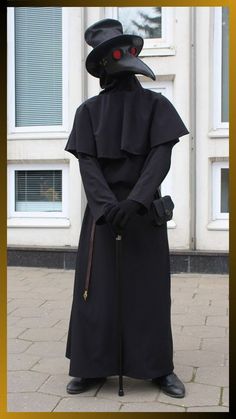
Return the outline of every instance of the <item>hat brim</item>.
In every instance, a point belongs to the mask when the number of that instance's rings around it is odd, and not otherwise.
[[[137,35],[128,34],[124,34],[112,38],[108,40],[101,43],[90,52],[86,59],[85,65],[88,72],[95,77],[99,77],[100,73],[100,66],[99,62],[101,58],[105,56],[110,50],[112,48],[116,46],[122,46],[129,45],[137,47],[137,55],[139,54],[143,47],[144,42],[143,38]]]

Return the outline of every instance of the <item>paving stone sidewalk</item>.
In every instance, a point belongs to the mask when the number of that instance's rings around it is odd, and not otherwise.
[[[175,371],[186,386],[186,396],[180,400],[163,394],[150,380],[139,380],[124,376],[124,397],[119,397],[117,393],[118,385],[118,377],[109,377],[105,383],[79,395],[69,395],[66,391],[66,385],[71,378],[68,374],[69,360],[64,356],[72,298],[74,270],[63,270],[36,268],[8,267],[8,411],[46,412],[73,412],[80,411],[111,412],[115,411],[128,412],[229,412],[228,390],[228,275],[172,274],[172,325],[174,344],[174,357]]]

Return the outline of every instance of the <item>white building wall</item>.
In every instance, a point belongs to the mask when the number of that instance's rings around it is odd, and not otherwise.
[[[69,173],[68,180],[68,218],[58,220],[38,219],[8,218],[8,245],[47,246],[77,246],[86,199],[81,181],[78,162],[75,157],[63,150],[71,129],[76,108],[87,98],[98,94],[100,89],[99,81],[87,73],[84,65],[86,56],[91,49],[84,41],[84,32],[85,28],[110,13],[108,8],[101,7],[71,8],[64,8],[67,23],[65,26],[67,43],[66,47],[67,61],[64,71],[68,71],[68,81],[65,87],[67,94],[67,124],[65,132],[51,133],[42,136],[38,133],[28,138],[22,134],[14,134],[8,127],[8,164],[19,162],[37,162],[42,163],[55,162],[68,164]],[[197,186],[196,204],[197,208],[196,242],[197,249],[212,250],[228,250],[228,223],[211,223],[211,175],[210,158],[228,158],[228,138],[218,133],[218,137],[209,137],[211,112],[210,102],[212,70],[211,66],[212,30],[211,14],[213,8],[197,8],[197,17],[196,62],[197,82],[196,113],[197,136],[196,140],[197,170],[195,174],[190,165],[191,145],[191,135],[181,137],[179,143],[173,148],[171,169],[163,183],[163,194],[170,193],[175,204],[173,220],[168,223],[169,244],[171,249],[190,249],[191,199],[195,199],[190,194],[190,176],[196,176]],[[190,30],[190,7],[178,7],[171,9],[171,41],[168,49],[157,49],[156,53],[151,55],[144,49],[141,55],[145,63],[151,67],[158,79],[154,82],[144,77],[138,76],[144,87],[162,89],[167,92],[187,127],[191,131],[190,120],[190,75]],[[13,105],[9,94],[8,113]],[[12,187],[9,180],[8,188]],[[8,92],[12,89],[9,85]]]

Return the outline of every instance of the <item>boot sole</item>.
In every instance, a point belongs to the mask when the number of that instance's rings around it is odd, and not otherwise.
[[[185,396],[185,394],[181,395],[176,395],[169,393],[161,388],[159,389],[165,394],[171,397],[178,398],[184,398]]]
[[[70,394],[78,394],[86,391],[91,387],[87,387],[85,388],[80,390],[74,391],[68,390],[67,388],[67,393]]]
[[[99,380],[96,384],[95,382],[88,385],[78,390],[70,390],[66,388],[67,393],[70,394],[77,394],[82,393],[97,385],[102,384],[107,380],[105,379],[100,381]]]

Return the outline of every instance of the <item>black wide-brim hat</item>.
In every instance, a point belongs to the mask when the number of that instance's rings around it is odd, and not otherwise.
[[[112,48],[120,46],[124,46],[128,45],[133,46],[137,49],[137,56],[143,48],[144,41],[142,37],[137,35],[131,34],[123,34],[123,29],[122,25],[118,20],[112,19],[102,19],[94,24],[87,28],[84,35],[86,42],[94,48],[89,54],[86,59],[85,65],[88,72],[95,77],[99,77],[100,73],[101,66],[99,62]]]

